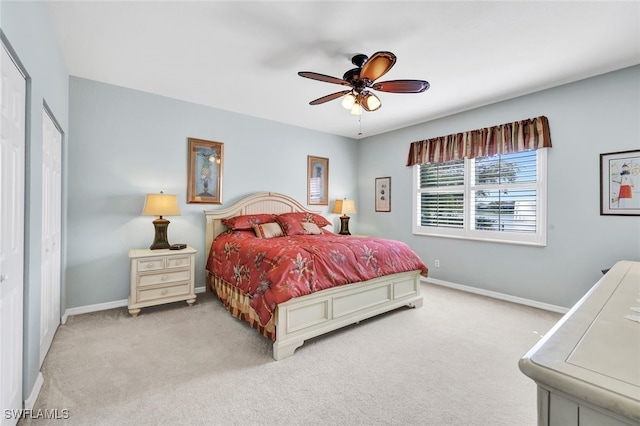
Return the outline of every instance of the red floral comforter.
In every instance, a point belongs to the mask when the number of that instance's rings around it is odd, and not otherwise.
[[[223,232],[213,242],[207,264],[207,270],[240,289],[251,298],[251,305],[258,315],[263,326],[272,318],[276,305],[292,298],[309,294],[321,290],[345,284],[359,282],[394,273],[416,270],[421,270],[421,275],[426,276],[428,271],[426,266],[413,250],[402,242],[377,238],[347,236],[326,232],[321,235],[300,235],[263,239],[257,238],[252,230],[242,231],[237,230]]]

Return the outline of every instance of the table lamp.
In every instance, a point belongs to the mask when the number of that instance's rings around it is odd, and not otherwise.
[[[354,200],[350,200],[346,199],[340,200],[336,200],[334,206],[333,213],[341,214],[340,218],[341,224],[341,228],[339,234],[346,235],[352,235],[349,231],[349,225],[348,227],[350,217],[347,215],[350,214],[356,213],[355,203]]]
[[[180,214],[176,195],[164,194],[161,190],[160,194],[147,194],[142,214],[155,216],[159,217],[153,221],[155,229],[155,237],[153,243],[150,247],[151,250],[160,249],[168,249],[170,245],[167,239],[167,231],[170,221],[162,217],[165,216],[175,216]]]

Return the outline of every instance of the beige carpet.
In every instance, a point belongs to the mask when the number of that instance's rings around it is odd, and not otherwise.
[[[277,362],[271,358],[271,342],[231,316],[211,293],[200,294],[193,308],[182,302],[143,310],[138,318],[132,318],[124,308],[70,317],[66,325],[60,326],[42,369],[45,381],[34,409],[69,410],[69,420],[20,420],[20,425],[68,424],[81,425],[385,425],[488,425],[523,426],[536,424],[536,386],[517,367],[518,360],[559,319],[561,315],[431,285],[423,284],[424,306],[418,309],[403,308],[305,343],[293,357]]]

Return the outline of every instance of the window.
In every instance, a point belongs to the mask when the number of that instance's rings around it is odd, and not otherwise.
[[[414,234],[538,245],[546,246],[546,149],[534,150],[479,158],[455,160],[441,163],[427,163],[414,166]]]

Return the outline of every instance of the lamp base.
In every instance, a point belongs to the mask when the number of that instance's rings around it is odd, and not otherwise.
[[[340,216],[341,226],[341,228],[339,234],[344,235],[351,235],[350,231],[349,230],[349,221],[350,217],[346,215],[342,216]]]
[[[155,229],[155,235],[153,243],[150,247],[151,250],[160,249],[169,249],[170,245],[167,239],[167,231],[170,221],[166,219],[163,219],[161,215],[159,218],[153,221]]]

